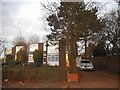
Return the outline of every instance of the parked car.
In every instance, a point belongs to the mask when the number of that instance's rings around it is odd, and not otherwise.
[[[80,63],[79,69],[82,70],[94,70],[94,66],[90,60],[86,59],[82,59],[81,58]]]

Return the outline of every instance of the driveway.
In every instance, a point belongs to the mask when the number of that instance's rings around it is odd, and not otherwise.
[[[81,88],[118,88],[118,74],[113,73],[106,71],[102,69],[97,69],[94,71],[79,71],[79,75],[80,85]]]

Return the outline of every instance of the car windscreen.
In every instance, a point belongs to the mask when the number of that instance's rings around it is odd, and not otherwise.
[[[90,63],[90,61],[81,61],[81,63]]]

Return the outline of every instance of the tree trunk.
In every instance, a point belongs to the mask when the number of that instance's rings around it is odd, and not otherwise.
[[[48,65],[48,41],[46,41],[46,68]]]
[[[66,67],[66,44],[64,43],[66,43],[64,39],[61,39],[59,42],[59,65],[62,67]]]
[[[76,37],[76,33],[77,35],[76,30],[76,18],[77,17],[73,16],[74,25],[69,25],[69,30],[71,31],[70,34],[71,32],[70,46],[69,58],[70,70],[71,71],[72,69],[73,72],[76,71],[76,61],[75,60],[77,56],[77,50]],[[69,19],[71,19],[70,17]]]
[[[74,70],[73,71],[76,69],[76,64],[75,60],[77,56],[77,48],[76,41],[74,37],[72,37],[70,41],[70,47],[69,58],[70,70]]]
[[[87,58],[87,41],[85,37],[85,58]]]

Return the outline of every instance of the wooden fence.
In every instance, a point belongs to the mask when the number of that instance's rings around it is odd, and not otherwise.
[[[120,56],[108,56],[104,57],[89,57],[89,58],[93,63],[95,67],[98,67],[111,71],[111,72],[120,73]]]

